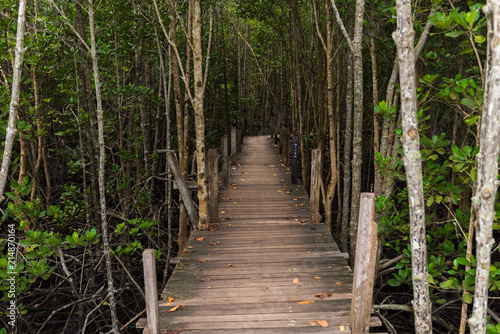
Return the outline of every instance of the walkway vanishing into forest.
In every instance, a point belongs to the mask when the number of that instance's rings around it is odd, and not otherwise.
[[[232,166],[230,179],[232,183],[219,192],[219,224],[210,231],[194,231],[183,255],[183,259],[176,267],[163,293],[159,311],[161,333],[182,329],[179,333],[351,333],[349,327],[353,276],[345,258],[323,224],[310,224],[309,219],[309,198],[302,185],[290,185],[290,169],[282,165],[276,148],[272,144],[271,137],[245,137],[237,165]],[[147,326],[144,318],[137,325],[140,329]],[[379,319],[372,317],[372,325],[379,326]]]

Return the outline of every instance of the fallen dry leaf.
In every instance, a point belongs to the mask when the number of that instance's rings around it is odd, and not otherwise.
[[[316,320],[317,323],[322,327],[328,327],[328,325],[327,321],[323,320]]]
[[[328,297],[332,297],[334,295],[332,293],[328,293],[327,295]]]
[[[299,281],[298,277],[297,279],[296,277],[293,281],[294,284],[297,284]]]
[[[226,213],[226,211],[221,211],[221,215],[222,214]]]
[[[207,282],[211,280],[212,279],[200,279],[200,281],[205,282]]]
[[[321,292],[316,294],[315,293],[315,297],[316,297],[322,300],[323,298],[323,293]]]
[[[313,300],[307,300],[309,301],[303,301],[297,303],[299,304],[308,304],[316,302]]]
[[[315,322],[311,322],[310,324],[311,326],[315,326],[318,324]]]
[[[341,283],[339,282],[337,282],[336,285],[341,286]]]
[[[230,263],[229,262],[228,267],[234,266]]]
[[[189,263],[181,263],[181,266],[185,266],[190,264]]]
[[[341,332],[344,332],[345,330],[345,329],[344,325],[340,325],[339,327]]]
[[[212,245],[216,246],[217,244],[218,243],[210,242],[210,245]]]
[[[188,246],[188,248],[194,248],[192,246]]]
[[[314,276],[315,279],[320,279],[322,278],[318,276]]]
[[[179,329],[177,330],[164,332],[164,334],[176,334],[180,333],[182,329]]]
[[[206,262],[208,260],[203,259],[202,260],[198,260],[198,262]]]
[[[181,307],[184,308],[185,308],[185,307],[181,305],[178,305],[174,307],[168,311],[168,313],[176,311],[177,309]]]
[[[200,242],[204,240],[204,237],[199,237],[201,238],[196,238],[195,240]]]

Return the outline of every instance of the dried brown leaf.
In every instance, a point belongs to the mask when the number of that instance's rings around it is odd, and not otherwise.
[[[167,312],[169,313],[174,312],[181,307],[184,308],[185,308],[185,307],[181,305],[178,305],[174,307]]]
[[[309,301],[303,301],[297,303],[299,304],[308,304],[316,302],[313,300],[307,300]]]
[[[317,323],[322,327],[328,327],[328,325],[327,321],[323,320],[316,320]]]
[[[323,293],[321,292],[316,294],[315,293],[315,297],[316,297],[322,300],[323,298]]]
[[[293,281],[294,284],[296,284],[300,281],[299,280],[298,278],[294,278]]]
[[[212,279],[200,279],[200,281],[205,282],[207,282],[211,280]]]
[[[203,259],[202,260],[198,260],[198,262],[206,262],[208,260]]]
[[[195,240],[200,242],[204,240],[204,237],[199,237],[201,238],[196,238]]]

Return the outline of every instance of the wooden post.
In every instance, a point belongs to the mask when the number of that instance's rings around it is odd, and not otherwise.
[[[292,137],[292,148],[291,169],[291,184],[297,184],[298,182],[298,151],[299,139],[297,134],[293,134]]]
[[[287,166],[288,166],[290,161],[289,157],[290,153],[290,133],[287,127],[284,129],[283,140],[283,151],[282,160],[284,165]]]
[[[312,152],[311,173],[310,194],[310,205],[311,219],[311,223],[319,223],[321,220],[319,209],[320,203],[320,187],[322,159],[321,154],[321,150],[317,149],[313,149]]]
[[[180,193],[190,220],[195,230],[198,223],[198,214],[190,195],[190,192],[186,183],[183,178],[177,159],[172,151],[166,153],[167,155],[167,160],[170,166],[173,175],[179,189]]]
[[[147,319],[148,333],[153,334],[160,334],[158,303],[157,284],[156,272],[155,259],[155,254],[154,249],[146,249],[143,253],[143,263],[144,275],[145,291],[146,299]]]
[[[209,200],[208,204],[209,208],[209,223],[217,223],[218,219],[218,180],[217,157],[217,150],[213,149],[209,149],[208,156],[208,178],[209,186],[208,184]]]
[[[232,164],[236,164],[237,156],[237,133],[236,128],[237,127],[233,126],[231,128],[231,162]]]
[[[376,196],[372,193],[361,193],[357,237],[356,254],[362,254],[364,255],[355,257],[354,276],[351,312],[351,332],[356,333],[369,333],[370,317],[372,306],[372,301],[374,281],[374,276],[376,264],[376,257],[378,245],[377,228],[377,224],[374,220],[375,214],[375,210],[374,205]]]
[[[229,148],[228,135],[224,135],[222,139],[222,161],[221,165],[222,173],[222,182],[223,186],[227,186],[229,178],[229,169],[228,160]]]

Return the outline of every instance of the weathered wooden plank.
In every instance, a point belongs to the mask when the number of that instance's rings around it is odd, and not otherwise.
[[[320,204],[320,192],[321,170],[322,169],[321,162],[321,151],[318,149],[313,149],[311,155],[312,155],[311,170],[310,195],[311,194],[310,200],[310,204],[311,222],[316,223],[320,223],[321,219],[319,208]]]
[[[146,305],[147,315],[147,326],[149,334],[160,334],[160,322],[158,304],[158,298],[156,276],[155,254],[154,249],[146,249],[143,253],[144,278],[145,284]]]
[[[227,185],[229,178],[229,146],[228,135],[224,135],[222,139],[222,152],[221,169],[222,183],[223,185]]]
[[[217,155],[217,150],[213,149],[209,149],[208,156],[208,182],[209,204],[208,202],[209,210],[209,223],[215,224],[218,220],[218,180]]]
[[[169,163],[172,173],[177,184],[189,217],[192,224],[193,228],[196,228],[198,221],[198,213],[191,198],[189,190],[183,178],[180,168],[178,164],[177,159],[172,151],[166,153],[168,163]]]
[[[377,224],[375,221],[375,194],[371,193],[362,193],[360,200],[360,209],[357,238],[356,254],[362,254],[362,256],[356,256],[354,274],[353,295],[351,312],[353,333],[368,333],[370,325],[370,317],[372,306],[372,301],[377,248],[378,248]]]
[[[231,129],[231,162],[232,164],[236,164],[237,160],[237,130],[235,126],[232,126]]]

